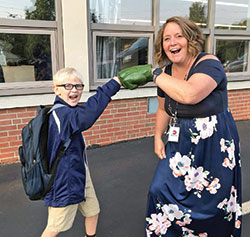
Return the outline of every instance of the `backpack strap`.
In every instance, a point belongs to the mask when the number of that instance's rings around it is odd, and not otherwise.
[[[66,105],[58,103],[56,104],[54,104],[52,108],[51,106],[51,109],[47,112],[50,113],[56,109],[59,108],[67,106]]]
[[[58,153],[56,158],[52,166],[50,174],[51,174],[51,177],[49,182],[47,186],[44,191],[43,195],[41,196],[43,196],[42,200],[50,190],[53,184],[57,169],[59,163],[61,159],[64,155],[70,144],[74,135],[73,133],[68,139],[67,141],[60,145],[58,149]],[[50,113],[54,111],[55,109],[66,106],[62,104],[55,104],[49,111],[48,113]]]
[[[56,103],[58,104],[53,105],[53,107],[47,112],[50,113],[59,108],[64,107],[67,105]],[[66,142],[65,142],[63,146],[63,150],[66,151],[71,142],[73,136],[72,134]]]
[[[65,152],[69,146],[72,140],[73,135],[71,135],[69,139],[63,144],[61,144],[58,150],[59,151],[55,160],[52,166],[50,174],[51,174],[51,177],[49,182],[43,193],[42,198],[43,199],[50,190],[53,184],[55,177],[58,165],[62,157],[64,156]]]

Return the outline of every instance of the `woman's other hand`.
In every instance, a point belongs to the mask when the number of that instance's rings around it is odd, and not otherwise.
[[[155,128],[154,145],[154,150],[156,155],[161,159],[162,159],[166,158],[165,145],[162,139],[163,134],[164,134],[167,129],[168,124],[170,119],[168,115],[165,110],[165,98],[159,97],[158,95],[157,99],[158,98],[159,105],[156,114],[156,124]]]
[[[155,138],[154,151],[155,149],[155,154],[161,159],[165,159],[166,157],[165,149],[165,145],[163,141],[161,140],[163,139],[158,139],[156,140]]]

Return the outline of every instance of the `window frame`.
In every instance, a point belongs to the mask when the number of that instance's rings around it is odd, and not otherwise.
[[[52,68],[52,74],[54,74],[58,69],[63,67],[64,63],[63,43],[62,22],[62,6],[60,1],[55,0],[56,17],[56,21],[38,20],[14,19],[9,19],[1,18],[0,25],[0,33],[13,34],[27,34],[48,35],[50,38],[51,58]],[[52,81],[36,81],[32,82],[20,82],[0,83],[0,96],[24,95],[39,94],[44,94],[53,93],[52,88]]]
[[[227,73],[226,72],[228,81],[232,81],[230,82],[237,81],[243,81],[250,80],[250,37],[250,31],[246,32],[237,31],[238,34],[232,34],[235,33],[229,30],[225,30],[223,33],[223,30],[217,30],[216,32],[215,30],[214,41],[214,50],[213,52],[216,56],[216,41],[219,40],[243,40],[248,41],[248,64],[247,71],[245,72],[231,72]]]
[[[133,32],[109,32],[97,31],[93,31],[92,35],[93,43],[92,47],[93,57],[93,80],[90,81],[91,88],[95,88],[97,86],[101,85],[109,80],[111,78],[105,79],[103,79],[97,78],[97,72],[96,67],[97,69],[96,50],[96,38],[100,36],[101,37],[118,37],[127,38],[125,37],[134,38],[148,38],[148,64],[152,64],[153,62],[153,46],[152,48],[153,42],[153,34],[151,33],[145,33],[139,32],[141,33]]]
[[[153,64],[153,52],[155,33],[157,26],[158,28],[158,24],[154,18],[157,17],[155,13],[159,7],[159,0],[152,0],[152,25],[134,25],[118,24],[96,23],[91,23],[90,4],[90,0],[86,0],[87,2],[88,16],[87,15],[89,38],[88,36],[89,54],[89,84],[90,90],[95,90],[98,86],[102,85],[110,79],[97,79],[96,64],[96,36],[122,36],[149,37],[148,52],[148,63]],[[151,82],[143,87],[150,87],[155,86],[154,83]]]
[[[142,33],[149,33],[153,35],[152,46],[149,42],[149,47],[153,48],[157,33],[160,27],[160,0],[152,0],[152,26],[131,25],[115,24],[91,23],[90,13],[88,16],[89,45],[91,50],[89,50],[89,65],[90,78],[89,76],[90,89],[95,89],[99,85],[105,82],[104,78],[101,82],[96,83],[97,78],[96,77],[97,72],[95,72],[96,68],[92,66],[95,63],[94,58],[96,51],[94,51],[93,42],[95,31],[109,32],[111,36],[117,32],[121,34],[127,34],[133,32]],[[206,28],[201,28],[202,32],[206,38],[205,47],[205,51],[209,53],[215,54],[216,50],[216,40],[219,39],[227,40],[231,39],[250,40],[250,30],[240,30],[216,29],[215,22],[216,0],[208,0],[207,24]],[[250,80],[250,46],[249,44],[248,63],[248,72],[231,72],[227,74],[228,81],[235,82]],[[89,0],[87,0],[87,7],[89,8]],[[154,61],[154,57],[152,54],[152,62]],[[150,86],[152,84],[146,84]]]

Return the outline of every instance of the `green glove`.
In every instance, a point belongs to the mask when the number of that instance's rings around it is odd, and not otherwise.
[[[135,89],[139,86],[145,85],[147,83],[151,81],[153,81],[153,77],[151,69],[152,67],[151,63],[146,65],[142,65],[126,68],[122,70],[118,73],[118,76],[122,84],[126,89],[130,89],[131,90]]]

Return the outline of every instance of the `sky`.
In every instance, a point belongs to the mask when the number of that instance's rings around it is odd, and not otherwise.
[[[24,9],[33,7],[36,0],[0,0],[0,17],[5,18],[9,18],[11,14],[16,18],[21,19],[25,18],[24,11]]]
[[[132,23],[137,21],[137,24],[150,25],[151,23],[151,11],[152,13],[151,4],[152,0],[90,0],[90,4],[92,8],[98,9],[98,4],[100,7],[100,11],[104,11],[107,9],[106,15],[113,18],[110,23],[114,23],[114,18],[118,17],[122,19],[122,23],[134,24]],[[250,0],[216,0],[216,24],[227,25],[239,22],[245,20],[247,16],[250,16],[250,10],[248,6],[250,4]],[[166,19],[171,16],[176,15],[188,16],[189,8],[193,2],[201,2],[207,6],[207,0],[161,0],[160,3],[160,19],[163,23]],[[32,9],[36,0],[0,0],[0,17],[7,18],[14,17],[18,19],[25,18],[24,12],[25,8]],[[108,14],[115,5],[117,5],[116,14]]]
[[[151,0],[108,0],[90,0],[91,8],[97,10],[109,12],[113,9],[115,5],[120,5],[115,8],[120,13],[112,14],[105,14],[107,17],[107,24],[110,19],[111,23],[115,23],[115,18],[119,15],[122,20],[121,24],[124,23],[133,24],[136,20],[137,24],[150,25],[151,23]],[[234,23],[238,23],[246,19],[249,14],[250,17],[250,11],[248,7],[250,0],[216,0],[216,24],[225,25],[230,25]],[[189,8],[193,2],[200,2],[207,5],[207,0],[160,0],[160,19],[163,23],[168,17],[175,15],[180,15],[188,18]]]

